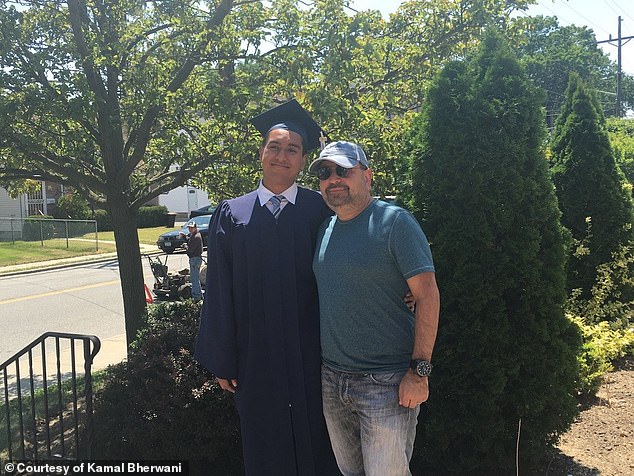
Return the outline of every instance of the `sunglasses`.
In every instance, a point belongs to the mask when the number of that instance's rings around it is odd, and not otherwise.
[[[347,177],[352,169],[350,169],[337,165],[335,169],[327,167],[322,167],[316,170],[316,175],[321,181],[326,180],[330,177],[334,169],[337,176],[341,178]]]

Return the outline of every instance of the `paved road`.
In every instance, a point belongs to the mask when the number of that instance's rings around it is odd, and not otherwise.
[[[68,332],[97,335],[102,340],[102,350],[96,360],[96,365],[100,367],[119,361],[125,356],[125,331],[118,263],[114,261],[88,264],[63,269],[44,271],[12,276],[0,277],[0,362],[4,361],[46,331]],[[168,258],[169,271],[176,271],[188,266],[185,253],[176,253]],[[145,282],[151,287],[154,279],[149,268],[147,259],[143,259]]]

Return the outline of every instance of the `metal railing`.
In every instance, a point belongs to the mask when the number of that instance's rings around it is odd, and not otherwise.
[[[10,242],[15,244],[16,241],[39,242],[41,246],[45,246],[45,242],[61,241],[62,246],[69,248],[72,241],[76,246],[82,242],[87,246],[98,250],[98,223],[94,220],[50,219],[29,217],[25,218],[0,217],[0,242]]]
[[[0,409],[0,459],[5,461],[26,460],[34,461],[55,458],[90,458],[93,439],[93,389],[91,367],[101,345],[97,336],[52,332],[47,332],[0,365],[2,399]],[[78,377],[77,352],[83,351],[83,376]],[[47,343],[52,343],[52,348],[47,348]]]

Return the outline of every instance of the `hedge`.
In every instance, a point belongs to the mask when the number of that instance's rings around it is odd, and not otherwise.
[[[162,303],[150,306],[145,324],[130,349],[127,362],[108,368],[104,387],[97,392],[95,399],[95,421],[96,435],[94,443],[95,458],[111,460],[188,460],[191,474],[220,474],[229,476],[243,474],[238,417],[232,399],[222,391],[211,374],[197,365],[193,358],[193,344],[198,328],[199,304],[189,300],[184,302]]]
[[[47,220],[52,220],[53,216],[43,215],[33,215],[26,218],[23,224],[22,233],[22,239],[25,241],[36,241],[45,240],[53,238],[55,231],[55,227],[53,222],[47,222]]]
[[[145,228],[163,226],[166,224],[168,209],[164,206],[149,206],[145,207],[141,207],[138,212],[137,225],[138,228]],[[98,231],[112,231],[113,227],[111,218],[108,212],[102,209],[99,209],[94,211],[94,218],[98,224]]]

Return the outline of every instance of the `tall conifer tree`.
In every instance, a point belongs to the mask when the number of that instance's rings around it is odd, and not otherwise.
[[[497,35],[488,33],[477,56],[467,62],[454,62],[445,67],[431,88],[424,111],[416,121],[408,142],[413,174],[413,206],[431,242],[442,299],[441,321],[434,358],[435,368],[430,380],[431,396],[420,422],[416,456],[445,468],[464,471],[495,469],[514,466],[516,437],[521,419],[520,456],[527,457],[544,448],[569,427],[576,413],[575,395],[577,331],[564,316],[564,247],[556,199],[541,146],[544,135],[542,97],[530,83],[518,63]]]
[[[632,202],[630,194],[624,187],[624,178],[618,168],[610,143],[601,106],[592,90],[588,88],[576,73],[571,73],[565,99],[555,126],[553,145],[553,176],[562,213],[562,224],[570,230],[575,241],[571,249],[568,267],[567,280],[568,289],[580,288],[584,296],[588,297],[595,282],[597,266],[612,261],[612,254],[632,240]]]

